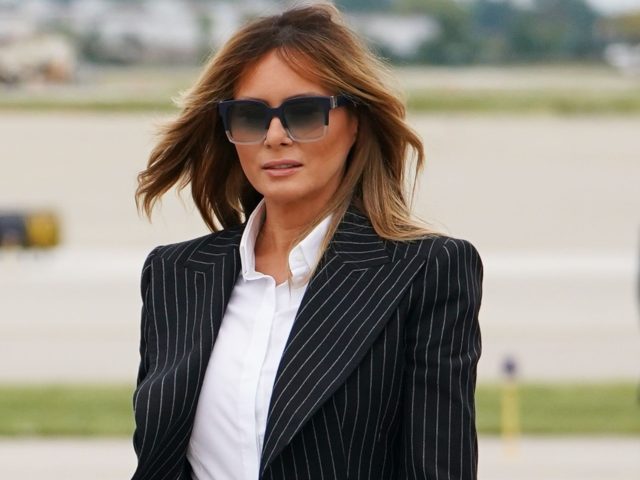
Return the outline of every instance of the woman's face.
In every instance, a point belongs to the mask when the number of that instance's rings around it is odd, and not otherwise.
[[[318,140],[302,143],[291,139],[278,118],[274,117],[271,121],[264,141],[258,144],[245,145],[235,144],[241,166],[246,176],[255,189],[264,196],[267,203],[295,206],[305,205],[307,209],[318,211],[329,201],[337,189],[344,174],[347,155],[356,138],[357,128],[357,118],[345,107],[330,109],[328,126],[325,136]],[[329,91],[314,81],[300,76],[293,70],[274,52],[270,52],[245,72],[236,85],[234,98],[260,100],[272,107],[277,107],[290,97],[309,96],[329,96],[338,93]]]

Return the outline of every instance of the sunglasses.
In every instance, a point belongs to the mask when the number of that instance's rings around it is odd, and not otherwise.
[[[228,100],[219,102],[218,108],[228,139],[235,144],[259,144],[265,140],[272,118],[277,117],[291,139],[298,142],[312,142],[323,138],[327,130],[330,110],[352,103],[351,99],[345,95],[336,96],[307,96],[288,99],[279,106],[274,108],[269,107],[266,103],[256,100]]]

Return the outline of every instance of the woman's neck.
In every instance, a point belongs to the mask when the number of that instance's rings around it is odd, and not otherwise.
[[[319,212],[309,208],[309,205],[303,205],[296,207],[265,202],[265,208],[266,216],[259,235],[258,242],[262,251],[280,254],[288,253],[295,241],[300,235],[316,218]]]

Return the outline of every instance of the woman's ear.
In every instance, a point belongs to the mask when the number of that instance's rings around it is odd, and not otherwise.
[[[349,115],[350,119],[350,129],[352,134],[353,142],[355,143],[358,134],[359,120],[357,114],[351,111]]]

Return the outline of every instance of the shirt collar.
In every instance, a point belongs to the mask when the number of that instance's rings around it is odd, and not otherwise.
[[[322,241],[328,230],[332,215],[328,215],[305,237],[290,250],[288,261],[293,280],[301,279],[313,270],[320,258]],[[264,220],[266,209],[263,198],[254,210],[248,219],[239,246],[242,269],[242,274],[245,280],[260,277],[262,274],[255,272],[255,245],[257,237]]]

